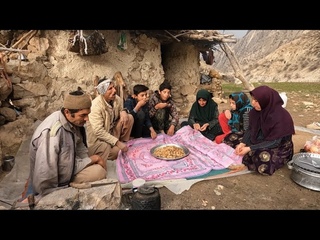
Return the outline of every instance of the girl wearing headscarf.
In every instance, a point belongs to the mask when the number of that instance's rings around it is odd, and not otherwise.
[[[192,106],[189,114],[188,121],[182,122],[181,125],[182,127],[188,125],[194,129],[201,132],[201,134],[211,140],[215,140],[216,136],[223,133],[219,123],[218,118],[219,112],[217,103],[213,101],[212,96],[210,92],[204,89],[200,89],[196,95],[196,100]]]
[[[286,109],[282,107],[284,103],[278,92],[267,86],[260,86],[249,92],[252,98],[251,103],[253,108],[249,113],[249,125],[240,144],[235,148],[235,153],[244,157],[242,163],[247,166],[249,170],[255,171],[263,175],[272,175],[277,170],[285,165],[288,161],[292,159],[294,148],[292,137],[295,133],[293,120],[290,114]]]
[[[249,122],[249,111],[254,107],[250,104],[250,100],[248,96],[243,92],[235,92],[229,95],[229,101],[231,110],[226,110],[219,114],[219,122],[221,126],[224,133],[216,137],[215,141],[219,144],[219,143],[223,142],[230,146],[234,148],[239,144],[244,134],[244,131],[248,128]]]

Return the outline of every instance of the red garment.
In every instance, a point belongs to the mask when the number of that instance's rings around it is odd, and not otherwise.
[[[223,132],[223,134],[216,136],[215,141],[216,143],[220,144],[224,139],[226,135],[227,135],[231,132],[231,128],[228,124],[228,120],[225,115],[223,111],[222,113],[220,113],[218,118],[221,128]]]

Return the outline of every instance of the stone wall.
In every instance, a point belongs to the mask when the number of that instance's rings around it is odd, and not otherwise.
[[[111,77],[119,70],[122,75],[129,93],[136,83],[148,85],[151,90],[155,91],[164,80],[168,79],[173,87],[172,95],[183,118],[187,114],[195,97],[194,95],[199,86],[200,78],[199,51],[191,44],[178,43],[162,46],[157,39],[148,37],[144,34],[140,35],[131,34],[127,31],[105,30],[100,31],[105,38],[108,50],[105,54],[90,56],[84,56],[67,50],[71,30],[40,30],[32,37],[33,42],[37,42],[36,46],[28,42],[27,49],[31,50],[25,57],[23,61],[13,53],[8,55],[7,67],[13,86],[13,95],[11,99],[13,104],[19,111],[15,120],[13,121],[7,119],[6,125],[0,126],[0,156],[13,155],[17,150],[24,136],[33,131],[32,126],[35,121],[42,120],[51,113],[61,108],[64,94],[69,91],[76,90],[78,86],[89,93],[94,94],[94,78]],[[118,47],[120,34],[125,34],[127,42],[125,50]],[[84,31],[84,37],[93,31]]]

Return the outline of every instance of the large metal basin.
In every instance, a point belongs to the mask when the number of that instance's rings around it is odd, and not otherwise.
[[[317,161],[315,162],[320,162],[320,154],[310,153],[299,153],[294,155],[291,162],[292,166],[291,179],[296,183],[306,188],[317,191],[320,191],[320,169],[313,166],[312,165],[312,160]]]

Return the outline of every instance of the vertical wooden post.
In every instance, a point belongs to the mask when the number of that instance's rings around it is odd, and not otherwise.
[[[231,65],[235,73],[235,77],[241,80],[241,81],[246,89],[250,91],[254,89],[254,88],[253,84],[246,80],[244,77],[242,70],[238,61],[234,53],[228,45],[227,43],[221,43],[220,46],[221,48],[225,53],[230,62]]]

